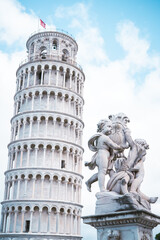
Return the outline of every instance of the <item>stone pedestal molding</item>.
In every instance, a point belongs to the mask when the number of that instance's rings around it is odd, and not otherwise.
[[[41,32],[37,32],[30,36],[26,44],[28,53],[28,58],[19,65],[16,74],[16,92],[14,98],[14,114],[11,120],[11,140],[8,146],[8,168],[5,174],[5,191],[2,206],[0,234],[0,239],[9,240],[15,240],[19,239],[24,240],[57,239],[72,239],[77,240],[81,239],[80,226],[81,211],[82,161],[83,152],[82,143],[82,136],[84,124],[82,120],[84,99],[83,101],[83,88],[85,77],[82,68],[76,62],[76,57],[78,49],[76,41],[70,36],[63,32],[51,31],[47,31]]]
[[[97,229],[97,240],[153,240],[152,231],[153,228],[160,224],[160,217],[150,212],[143,210],[129,210],[127,211],[115,212],[102,215],[97,215],[87,216],[83,217],[83,223],[88,224]]]

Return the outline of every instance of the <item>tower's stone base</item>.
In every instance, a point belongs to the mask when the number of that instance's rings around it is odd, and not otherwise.
[[[75,236],[59,235],[41,234],[32,234],[28,233],[24,234],[10,233],[3,233],[5,234],[0,233],[0,240],[80,240],[83,238],[80,236]]]
[[[143,210],[129,210],[127,211],[115,212],[102,215],[98,215],[88,216],[83,217],[83,222],[92,226],[96,228],[97,230],[97,240],[152,240],[153,238],[152,233],[152,229],[157,226],[160,222],[160,217],[147,211]]]

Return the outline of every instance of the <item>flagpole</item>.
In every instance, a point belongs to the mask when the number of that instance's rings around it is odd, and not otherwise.
[[[39,31],[39,24],[40,18],[38,16],[38,33]]]

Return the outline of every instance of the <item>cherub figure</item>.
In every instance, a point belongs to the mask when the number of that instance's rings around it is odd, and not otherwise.
[[[136,195],[138,194],[141,198],[149,202],[150,203],[154,203],[157,201],[158,197],[149,197],[142,193],[140,190],[141,183],[143,182],[144,174],[144,163],[146,154],[146,150],[150,149],[149,148],[149,146],[147,143],[144,139],[136,139],[133,141],[131,137],[129,129],[124,129],[124,130],[126,138],[130,146],[130,149],[127,161],[128,166],[130,169],[130,170],[134,175],[134,180],[133,180],[130,188],[130,192]]]
[[[109,136],[112,132],[112,124],[110,120],[101,120],[98,124],[98,129],[97,131],[98,133],[92,136],[88,142],[88,145],[91,151],[97,152],[93,155],[91,162],[84,163],[86,167],[87,165],[91,170],[95,168],[96,165],[98,168],[98,173],[94,174],[86,183],[88,190],[91,191],[91,184],[96,181],[98,180],[99,187],[101,192],[106,191],[105,184],[105,175],[111,172],[113,167],[114,151],[112,150],[116,150],[123,151],[123,148],[118,145],[109,138]]]
[[[136,139],[133,141],[128,128],[127,127],[124,131],[126,138],[127,142],[129,143],[130,149],[127,159],[123,158],[117,159],[115,163],[115,167],[116,171],[115,173],[112,173],[111,177],[107,184],[107,188],[109,191],[113,191],[123,195],[126,194],[130,193],[146,208],[150,209],[149,203],[154,203],[156,202],[158,198],[156,197],[149,197],[144,194],[140,191],[140,187],[144,177],[144,164],[146,152],[147,149],[149,149],[149,145],[147,143],[144,139]]]

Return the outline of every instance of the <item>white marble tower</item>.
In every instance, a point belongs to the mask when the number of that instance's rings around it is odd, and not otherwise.
[[[1,228],[0,239],[14,240],[21,239],[27,240],[54,239],[72,239],[77,240],[81,239],[80,231],[81,203],[82,169],[82,156],[83,152],[82,143],[82,138],[83,124],[82,117],[84,100],[82,96],[85,77],[81,67],[76,62],[76,56],[78,49],[76,41],[70,36],[62,32],[52,31],[36,32],[29,38],[26,44],[28,55],[28,59],[21,63],[16,73],[17,81],[16,93],[14,97],[14,115],[11,121],[11,141],[8,146],[9,155],[8,168],[5,174],[5,187],[4,200],[2,203]]]

